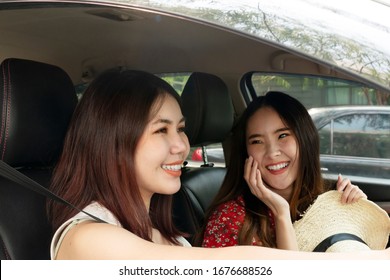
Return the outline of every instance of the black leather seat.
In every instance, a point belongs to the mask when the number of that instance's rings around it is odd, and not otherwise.
[[[1,66],[1,79],[0,83],[1,103],[0,157],[3,161],[16,168],[29,177],[47,187],[50,180],[52,168],[60,152],[64,136],[71,116],[77,103],[77,99],[73,84],[68,75],[60,68],[47,64],[25,60],[12,58],[4,60]],[[0,176],[0,256],[1,260],[12,259],[32,260],[37,259],[50,259],[49,248],[52,232],[46,217],[45,202],[45,197]]]
[[[209,144],[223,142],[228,135],[232,127],[234,119],[234,112],[232,103],[225,83],[218,77],[210,74],[195,72],[190,76],[188,81],[183,90],[182,96],[183,108],[183,113],[186,118],[186,130],[191,146],[205,146]],[[182,184],[180,191],[175,194],[173,202],[173,215],[176,226],[181,230],[189,234],[188,240],[191,242],[194,234],[199,229],[203,222],[205,213],[211,202],[218,191],[226,174],[226,168],[222,167],[214,167],[206,161],[202,168],[184,168],[181,178]]]

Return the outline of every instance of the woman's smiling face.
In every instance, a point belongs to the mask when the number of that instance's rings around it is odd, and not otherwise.
[[[246,143],[248,155],[253,157],[258,164],[263,180],[269,188],[289,200],[292,190],[292,183],[296,180],[298,172],[299,164],[298,158],[299,154],[298,146],[296,138],[292,130],[284,124],[277,112],[272,107],[263,107],[258,110],[249,118],[246,129]]]
[[[151,197],[154,193],[167,194],[172,194],[178,191],[181,185],[180,177],[181,173],[181,167],[189,152],[189,140],[184,132],[185,126],[185,121],[178,103],[173,97],[166,95],[161,106],[157,112],[147,125],[137,146],[135,160],[137,179],[141,194],[144,200],[145,204],[149,203]]]

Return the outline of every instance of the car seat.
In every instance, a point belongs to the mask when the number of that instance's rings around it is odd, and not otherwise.
[[[1,79],[0,83],[1,101],[0,159],[17,169],[22,173],[46,187],[50,181],[52,168],[59,155],[70,118],[77,103],[77,99],[73,83],[69,77],[62,69],[48,64],[21,59],[10,58],[3,61],[1,65]],[[46,197],[0,176],[0,260],[13,259],[32,260],[50,258],[49,249],[52,233],[49,223],[46,217],[45,203]]]
[[[205,146],[209,144],[223,142],[228,135],[232,127],[234,119],[234,112],[232,102],[225,83],[217,76],[205,73],[193,72],[189,78],[182,92],[182,101],[183,113],[186,119],[186,131],[191,146]],[[203,223],[205,212],[218,191],[226,174],[226,167],[215,167],[206,160],[202,167],[198,168],[184,168],[181,178],[182,188],[174,195],[173,204],[173,216],[175,224],[181,231],[190,234],[187,238],[191,243],[194,235]]]

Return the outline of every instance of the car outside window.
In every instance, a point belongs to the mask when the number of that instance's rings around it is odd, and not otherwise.
[[[346,80],[325,77],[323,76],[295,75],[271,73],[256,72],[250,73],[245,77],[246,93],[246,99],[250,101],[255,96],[262,95],[269,91],[281,91],[289,94],[295,97],[308,109],[314,107],[332,106],[341,105],[390,105],[390,92],[385,92],[371,88],[369,86]]]
[[[390,115],[381,114],[354,114],[345,116],[332,120],[333,126],[333,146],[331,150],[331,154],[337,155],[363,157],[378,158],[389,158],[390,144]]]
[[[80,100],[80,99],[89,85],[89,83],[87,82],[83,83],[82,83],[75,86],[75,90],[78,100]]]
[[[320,154],[332,154],[333,148],[333,144],[331,131],[331,123],[328,123],[317,132],[319,132],[320,142]]]
[[[163,79],[171,85],[176,91],[180,96],[182,92],[191,74],[192,73],[186,72],[180,72],[178,73],[163,73],[155,74],[158,76]]]

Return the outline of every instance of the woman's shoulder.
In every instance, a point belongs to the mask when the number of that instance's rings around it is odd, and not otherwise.
[[[138,254],[137,251],[144,251],[145,241],[137,236],[121,227],[106,223],[99,223],[89,220],[78,223],[70,229],[64,237],[61,243],[57,254],[55,258],[58,259],[112,259],[133,258]]]
[[[93,202],[85,207],[84,209],[77,214],[66,221],[56,230],[52,238],[51,247],[51,257],[56,258],[59,249],[65,237],[72,228],[76,227],[76,225],[83,224],[90,222],[96,222],[96,219],[93,217],[96,217],[107,224],[113,225],[117,227],[121,227],[120,223],[112,213],[112,212],[97,202]]]

